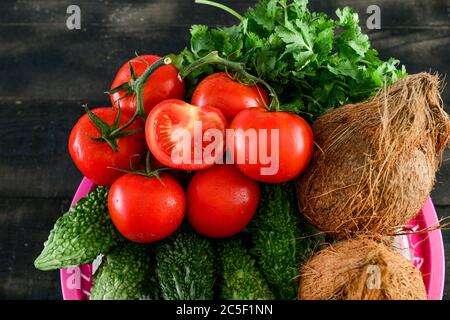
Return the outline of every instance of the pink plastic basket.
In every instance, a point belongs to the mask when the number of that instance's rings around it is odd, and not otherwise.
[[[445,267],[444,250],[441,230],[436,230],[426,234],[412,234],[405,237],[399,243],[406,243],[407,256],[409,256],[413,263],[422,273],[429,300],[438,300],[442,299],[445,279]],[[89,296],[91,285],[92,265],[80,265],[82,266],[63,269],[60,270],[62,292],[64,300],[89,300]],[[431,198],[428,198],[423,207],[415,218],[410,221],[409,225],[412,230],[420,230],[438,225],[439,223]],[[84,197],[94,188],[94,184],[86,178],[84,178],[78,188],[71,205],[74,205],[80,198]]]

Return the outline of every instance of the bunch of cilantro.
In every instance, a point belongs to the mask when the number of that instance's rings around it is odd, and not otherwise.
[[[380,60],[377,51],[370,47],[368,36],[361,31],[358,15],[347,7],[336,11],[336,20],[323,13],[309,11],[307,7],[308,0],[262,0],[254,8],[250,8],[242,18],[240,23],[231,27],[211,29],[203,25],[195,25],[191,27],[191,44],[175,60],[178,67],[182,68],[213,51],[218,51],[221,57],[237,62],[243,63],[250,73],[263,79],[275,89],[282,104],[282,110],[301,114],[309,120],[313,120],[329,109],[349,103],[355,103],[366,99],[377,92],[385,83],[389,85],[406,74],[404,66],[399,69],[399,61],[391,58],[387,61]],[[204,76],[213,72],[213,67],[209,65],[196,70],[187,79],[192,87]]]

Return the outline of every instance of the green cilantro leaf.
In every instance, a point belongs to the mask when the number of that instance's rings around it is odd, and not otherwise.
[[[182,68],[213,51],[218,51],[222,57],[245,64],[249,72],[267,81],[275,90],[279,96],[282,110],[300,114],[312,121],[326,111],[344,104],[359,102],[376,93],[385,83],[389,84],[406,75],[404,66],[399,67],[399,61],[393,58],[383,62],[378,56],[377,51],[370,47],[369,37],[363,33],[359,24],[359,17],[350,7],[336,10],[337,20],[321,12],[310,12],[307,7],[308,0],[262,0],[254,7],[249,9],[239,24],[230,27],[211,29],[205,26],[195,25],[191,27],[191,45],[174,58],[174,62],[178,68]],[[204,66],[191,74],[187,79],[190,93],[202,78],[221,67]]]

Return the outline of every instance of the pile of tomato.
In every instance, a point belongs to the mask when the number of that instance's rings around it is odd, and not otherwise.
[[[69,152],[74,162],[82,174],[98,185],[110,186],[108,207],[112,221],[121,234],[129,240],[142,243],[158,241],[172,234],[181,224],[185,218],[197,232],[207,237],[220,238],[233,236],[246,227],[254,215],[259,203],[259,182],[280,183],[294,179],[306,168],[312,156],[313,144],[312,130],[306,121],[297,115],[278,111],[269,111],[270,98],[262,86],[244,84],[234,79],[232,73],[218,72],[204,78],[194,90],[190,103],[185,101],[186,85],[179,75],[179,70],[171,64],[164,64],[157,68],[143,84],[140,91],[136,91],[136,84],[145,71],[162,58],[151,55],[134,57],[121,67],[112,84],[110,94],[112,107],[104,107],[87,110],[72,129],[69,140]],[[276,172],[271,174],[260,174],[269,164],[257,157],[251,162],[252,152],[264,149],[278,162]],[[277,132],[277,147],[272,149],[273,142],[268,135],[256,135],[256,145],[247,142],[248,136],[228,133],[250,130],[256,131]],[[173,160],[174,150],[188,150],[195,161],[187,163]],[[176,135],[180,128],[192,135],[186,149],[186,141],[181,144]],[[211,141],[215,142],[216,152],[194,154],[196,149],[202,151],[211,146]],[[195,130],[201,130],[202,138],[200,147],[194,139]],[[207,136],[212,129],[221,134],[220,138]],[[230,153],[233,160],[241,159],[245,161],[229,161]],[[200,129],[194,123],[201,123]]]

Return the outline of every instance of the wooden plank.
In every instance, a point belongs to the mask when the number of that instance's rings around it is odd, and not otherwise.
[[[148,32],[139,32],[127,34],[100,28],[95,31],[85,31],[78,33],[59,32],[53,29],[49,30],[44,26],[37,27],[3,27],[0,31],[0,41],[2,45],[0,49],[0,100],[73,100],[94,103],[104,101],[104,91],[109,88],[117,71],[123,63],[134,56],[135,51],[142,54],[149,53],[162,55],[172,52],[179,52],[184,48],[188,40],[189,31],[185,28],[169,28]]]
[[[222,10],[202,5],[196,5],[193,0],[188,1],[184,0],[150,0],[128,1],[115,0],[105,1],[80,0],[75,3],[80,7],[83,14],[83,23],[85,27],[111,24],[127,28],[131,25],[138,25],[142,27],[168,25],[188,26],[194,23],[198,24],[225,25],[235,20]],[[413,0],[394,1],[388,0],[323,0],[321,1],[310,1],[309,8],[313,11],[323,11],[333,16],[336,9],[349,6],[359,13],[363,22],[367,17],[366,8],[371,5],[378,5],[381,10],[383,28],[403,26],[422,27],[438,27],[450,25],[447,9],[450,5],[444,0],[427,1]],[[31,25],[40,24],[64,26],[67,8],[69,3],[56,0],[30,0],[14,1],[8,0],[0,2],[0,9],[3,15],[1,25],[8,24],[22,25],[27,24]],[[247,8],[255,4],[257,0],[237,0],[229,1],[223,0],[218,1],[229,6],[238,12],[244,13]]]
[[[0,130],[2,137],[0,141],[0,170],[2,178],[0,184],[0,197],[45,197],[70,198],[81,179],[81,175],[73,164],[67,151],[67,143],[70,130],[82,113],[79,103],[68,103],[42,102],[36,103],[32,102],[16,105],[12,104],[7,106],[1,104],[0,111]]]
[[[69,207],[69,200],[47,199],[0,199],[0,251],[2,255],[0,266],[0,299],[60,299],[59,271],[42,272],[35,269],[33,265],[34,260],[43,249],[43,242],[47,239],[49,232],[57,218]]]
[[[390,57],[394,57],[400,60],[410,74],[421,72],[436,72],[444,77],[450,73],[450,56],[448,48],[450,47],[450,29],[443,29],[441,30],[403,30],[373,31],[369,33],[371,41],[373,47],[378,50],[381,58],[386,59]],[[443,98],[447,112],[450,112],[450,91],[447,85],[442,93]]]
[[[125,61],[133,56],[135,51],[142,53],[153,53],[161,55],[173,52],[179,52],[189,41],[188,29],[184,27],[162,27],[154,32],[145,32],[141,30],[134,32],[124,32],[117,28],[103,28],[75,33],[60,31],[42,26],[31,27],[27,26],[17,27],[0,27],[0,84],[0,100],[81,100],[87,102],[96,103],[104,101],[104,91],[108,89],[118,69]],[[373,31],[369,33],[374,48],[378,49],[382,58],[393,56],[401,60],[411,72],[434,70],[444,74],[449,73],[450,57],[448,50],[450,43],[450,29],[434,30],[402,30]],[[444,100],[450,101],[450,93],[448,89],[444,93]]]
[[[442,165],[437,175],[435,184],[434,189],[431,196],[435,205],[441,206],[445,206],[450,205],[450,194],[449,190],[450,186],[450,150],[448,147],[444,153],[442,161]],[[445,217],[449,215],[450,211],[446,211],[448,212],[443,212],[443,215],[440,217]]]
[[[337,0],[323,0],[319,1],[311,1],[309,6],[312,10],[325,12],[333,16],[336,9],[348,6],[352,8],[359,14],[362,25],[366,26],[366,19],[371,15],[367,13],[367,8],[372,5],[376,5],[380,8],[381,16],[381,29],[413,28],[418,29],[434,28],[438,29],[450,26],[450,21],[448,18],[448,9],[449,5],[448,1],[444,0],[423,1],[417,0],[404,0],[400,1],[384,0]]]
[[[223,25],[236,22],[236,18],[231,16],[223,10],[202,5],[195,5],[194,1],[178,0],[164,1],[166,0],[114,1],[90,1],[82,0],[76,2],[82,12],[82,23],[85,28],[104,26],[112,26],[126,29],[131,26],[143,28],[164,26],[165,25],[189,27],[192,23],[203,24]],[[39,1],[28,0],[24,1],[1,1],[0,8],[5,17],[1,24],[26,25],[44,24],[66,28],[65,24],[67,16],[66,11],[70,3],[53,0]],[[239,12],[244,12],[250,6],[256,4],[257,0],[235,0],[229,5]]]

